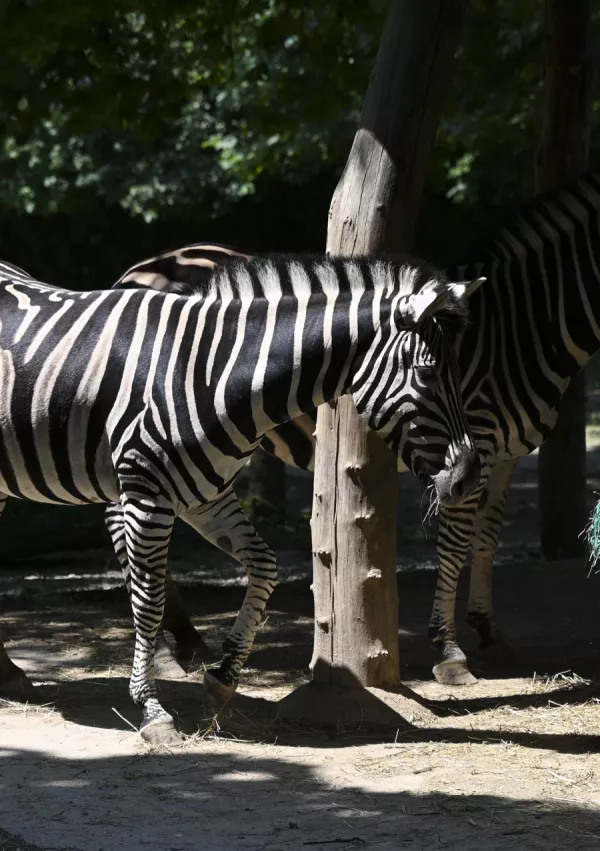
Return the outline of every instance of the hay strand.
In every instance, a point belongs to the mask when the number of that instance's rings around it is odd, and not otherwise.
[[[591,569],[596,568],[600,559],[600,501],[599,499],[590,517],[590,521],[585,531],[586,540],[588,548]]]

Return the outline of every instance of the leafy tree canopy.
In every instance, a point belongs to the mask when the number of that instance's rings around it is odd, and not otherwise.
[[[170,3],[160,0],[84,0],[73,5],[60,0],[10,1],[4,18],[3,41],[8,47],[0,73],[0,112],[6,131],[0,167],[0,201],[28,211],[52,211],[83,203],[96,194],[150,219],[170,207],[195,201],[213,187],[216,206],[254,191],[255,181],[264,172],[304,180],[326,163],[341,159],[353,128],[376,47],[386,3],[378,0],[333,0],[316,10],[298,0],[211,0]]]
[[[317,5],[291,0],[89,0],[0,0],[4,58],[0,66],[0,119],[4,128],[0,159],[0,207],[23,213],[77,213],[99,205],[120,208],[147,221],[180,215],[182,209],[203,209],[203,215],[220,215],[268,183],[305,185],[323,172],[334,177],[344,163],[360,110],[388,5],[387,0],[331,0]],[[539,134],[543,36],[542,5],[534,0],[474,0],[469,6],[451,88],[430,171],[429,201],[423,227],[426,239],[433,239],[443,213],[448,243],[465,240],[465,232],[531,193],[532,160]]]

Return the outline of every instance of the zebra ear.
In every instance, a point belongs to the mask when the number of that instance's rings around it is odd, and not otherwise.
[[[450,289],[457,299],[467,299],[488,279],[485,277],[480,277],[470,281],[454,282],[450,284]]]
[[[446,288],[440,292],[430,288],[407,297],[403,299],[400,305],[400,311],[402,324],[409,326],[417,325],[425,319],[435,314],[438,310],[442,309],[452,294],[450,290]]]
[[[443,308],[451,297],[456,300],[462,300],[470,297],[487,278],[480,277],[470,281],[460,282],[454,282],[446,286],[440,291],[430,288],[410,296],[403,300],[400,309],[403,324],[409,326],[415,325],[430,317]]]

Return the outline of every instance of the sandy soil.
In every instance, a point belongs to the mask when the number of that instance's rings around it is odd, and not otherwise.
[[[432,577],[427,571],[399,577],[406,611],[401,640],[405,687],[394,695],[371,689],[360,696],[366,721],[359,726],[341,721],[330,727],[285,718],[286,696],[303,684],[311,649],[310,597],[304,583],[291,583],[279,589],[236,700],[215,718],[206,702],[199,670],[184,680],[161,682],[161,695],[186,734],[183,747],[167,752],[151,753],[132,729],[140,720],[126,693],[132,635],[121,590],[81,592],[14,602],[3,615],[11,656],[35,677],[43,706],[25,708],[7,704],[0,710],[0,818],[2,851],[23,851],[30,848],[87,851],[192,851],[382,848],[386,849],[535,849],[600,848],[600,685],[589,680],[597,672],[596,608],[586,580],[573,581],[578,566],[565,564],[542,569],[537,565],[504,567],[499,584],[507,632],[514,638],[519,657],[511,670],[491,671],[474,688],[449,688],[425,681],[430,660],[424,635]],[[199,624],[217,647],[236,610],[242,588],[189,588]],[[322,708],[338,711],[337,695],[316,693],[313,700]],[[375,727],[369,720],[385,704],[387,723]],[[474,654],[476,670],[484,670]]]

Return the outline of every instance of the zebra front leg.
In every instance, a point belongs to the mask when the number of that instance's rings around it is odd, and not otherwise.
[[[479,486],[464,503],[454,506],[443,506],[440,511],[440,519],[437,545],[439,561],[439,571],[432,614],[429,625],[429,635],[436,649],[437,661],[433,668],[433,673],[438,683],[456,685],[469,685],[477,680],[469,671],[466,657],[457,643],[455,619],[456,594],[459,577],[466,560],[471,542],[476,510],[484,484],[482,481]]]
[[[131,600],[135,633],[135,650],[130,685],[130,694],[135,703],[142,708],[143,717],[140,733],[145,740],[153,744],[173,744],[179,742],[172,718],[157,700],[154,665],[156,636],[164,613],[166,569],[166,561],[175,515],[172,505],[152,503],[147,495],[139,495],[125,492],[122,501],[127,556],[130,573]]]
[[[111,538],[115,555],[121,568],[123,579],[131,602],[131,580],[127,552],[123,508],[118,504],[110,504],[105,511],[105,524]],[[180,665],[165,638],[163,631],[159,630],[156,637],[155,670],[157,676],[167,679],[182,679],[186,677],[186,673]],[[166,598],[168,598],[167,586],[168,582],[167,576],[166,591]],[[167,604],[165,600],[165,611]]]
[[[221,703],[233,694],[238,683],[241,670],[252,648],[257,630],[262,620],[270,596],[276,585],[277,575],[275,555],[254,529],[240,506],[234,493],[229,491],[216,501],[199,509],[180,516],[204,537],[232,556],[245,567],[248,578],[248,586],[243,604],[233,627],[223,645],[224,656],[219,668],[205,674],[205,683],[212,698]]]
[[[157,655],[156,664],[158,673],[167,677],[185,677],[185,673],[178,662],[209,662],[214,661],[214,655],[200,634],[195,628],[179,594],[176,584],[167,569],[165,592],[165,611],[160,629],[170,632],[176,641],[177,657],[173,655],[167,641],[159,634],[160,650]],[[110,504],[105,511],[105,524],[111,539],[114,551],[122,571],[123,577],[129,596],[131,596],[129,565],[127,556],[122,507],[118,504]]]
[[[33,685],[27,676],[9,657],[3,644],[0,638],[0,698],[9,700],[20,701],[25,701],[29,700],[34,696],[35,692]],[[0,517],[3,512],[8,498],[5,494],[0,494]]]
[[[503,521],[505,503],[509,484],[517,462],[517,459],[498,463],[491,469],[476,515],[472,544],[472,559],[467,622],[479,634],[481,651],[489,661],[500,663],[510,661],[513,657],[513,651],[503,638],[494,620],[492,596],[493,562],[497,549]]]

